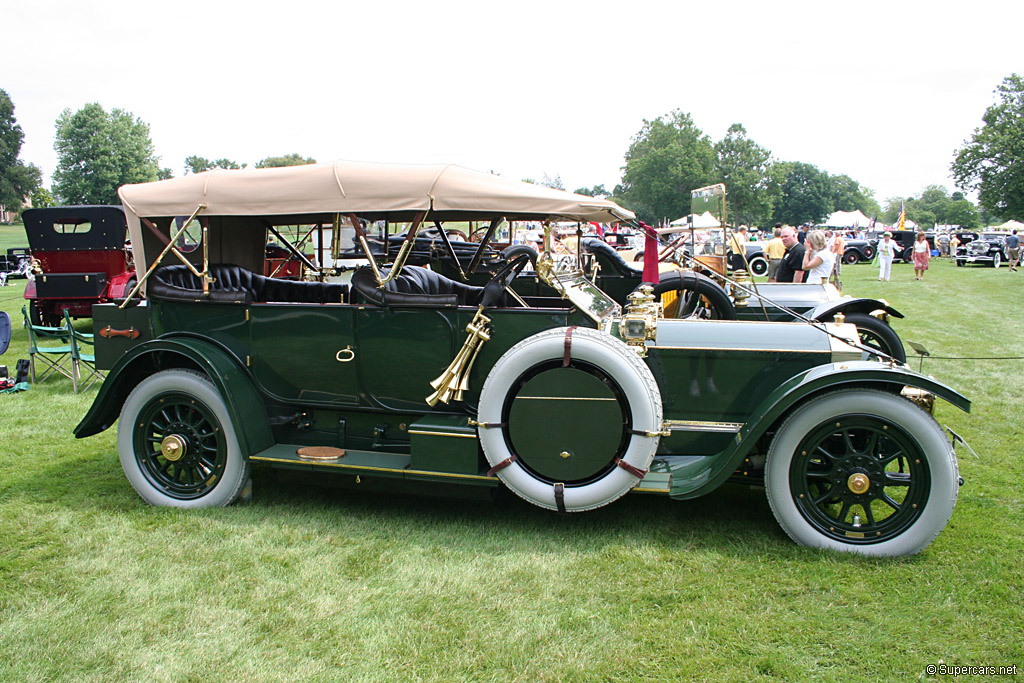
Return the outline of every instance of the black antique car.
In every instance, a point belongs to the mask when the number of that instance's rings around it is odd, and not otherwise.
[[[853,265],[863,262],[871,262],[874,258],[877,252],[877,240],[845,238],[844,245],[843,262],[849,265]]]
[[[124,212],[120,206],[67,206],[28,209],[22,214],[32,257],[31,278],[23,295],[29,302],[29,312],[34,324],[51,325],[63,324],[64,310],[74,317],[91,317],[92,305],[123,297],[135,275],[130,253],[126,249],[127,227]]]
[[[764,253],[763,244],[759,242],[749,242],[745,245],[746,257],[746,265],[750,273],[760,276],[766,274],[768,269],[768,261]]]
[[[911,263],[913,259],[913,248],[919,231],[913,230],[891,230],[892,238],[896,243],[894,262],[899,261],[906,263]],[[936,248],[934,239],[935,237],[934,233],[926,233],[926,238],[928,242],[930,251]]]
[[[974,240],[958,246],[954,257],[957,266],[964,266],[968,264],[979,264],[999,268],[1004,262],[1009,260],[1009,254],[1005,244],[1007,233],[982,232]]]
[[[7,254],[0,254],[0,275],[3,275],[4,279],[15,278],[24,278],[28,276],[31,263],[31,255],[29,249],[22,247],[13,247],[7,249]]]
[[[529,260],[525,254],[508,261],[480,287],[405,262],[421,224],[461,221],[589,221],[633,223],[633,214],[613,203],[453,167],[338,163],[287,168],[222,171],[121,188],[145,299],[94,306],[98,364],[112,369],[75,435],[86,438],[118,423],[118,452],[129,483],[150,504],[184,507],[227,505],[244,493],[263,465],[331,475],[341,484],[490,493],[502,486],[532,504],[558,512],[582,512],[612,503],[630,491],[693,499],[732,481],[763,485],[780,526],[799,544],[878,556],[918,553],[942,531],[953,512],[960,481],[953,445],[929,413],[937,396],[967,411],[971,403],[956,391],[861,343],[850,324],[666,318],[660,302],[643,287],[622,307],[586,277],[573,254],[557,254],[549,227],[536,272],[556,296],[524,296],[509,288]],[[268,229],[293,224],[352,226],[369,262],[349,282],[279,280],[262,275]],[[369,245],[375,231],[384,237],[397,222],[410,237],[382,263]],[[201,224],[202,247],[187,254],[172,253],[179,225]],[[863,353],[882,356],[884,362],[863,361]]]

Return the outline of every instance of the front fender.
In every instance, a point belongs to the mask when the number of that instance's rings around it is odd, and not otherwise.
[[[753,450],[759,440],[782,418],[793,411],[801,403],[819,394],[842,388],[866,388],[885,389],[898,393],[908,386],[928,391],[966,412],[970,412],[970,401],[957,391],[931,378],[915,372],[906,367],[888,365],[873,361],[848,361],[817,366],[795,376],[778,387],[762,401],[725,451],[712,458],[703,467],[690,470],[685,478],[674,479],[671,494],[672,498],[694,498],[712,491],[724,482]]]
[[[190,367],[198,369],[209,377],[223,397],[244,454],[248,455],[273,446],[273,439],[262,398],[238,359],[222,348],[208,341],[186,337],[156,339],[136,346],[122,356],[110,371],[90,409],[74,431],[76,438],[84,438],[106,430],[115,422],[126,399],[135,386],[147,376],[164,369]]]
[[[825,322],[831,322],[836,313],[842,313],[846,315],[852,313],[870,314],[878,310],[883,310],[893,317],[904,318],[904,315],[899,312],[883,300],[866,298],[845,298],[832,301],[824,302],[815,307],[805,315],[810,319]]]

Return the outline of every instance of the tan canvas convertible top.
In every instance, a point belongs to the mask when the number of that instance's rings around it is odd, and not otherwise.
[[[315,214],[340,212],[386,216],[394,220],[405,220],[420,211],[430,210],[432,215],[458,214],[469,219],[473,214],[506,216],[511,218],[609,222],[634,219],[634,214],[612,202],[514,180],[453,165],[404,165],[340,161],[332,163],[268,169],[214,170],[163,181],[122,186],[118,193],[127,212],[133,217],[188,216],[201,204],[207,205],[200,215],[217,216]]]
[[[149,269],[165,250],[172,218],[197,215],[210,226],[209,255],[215,262],[234,263],[254,270],[262,264],[267,226],[330,222],[335,215],[355,214],[364,219],[403,222],[421,219],[426,211],[428,221],[509,219],[587,222],[613,222],[635,219],[634,214],[612,202],[513,180],[452,165],[405,165],[340,161],[331,163],[267,169],[215,170],[157,182],[121,186],[118,193],[124,206],[137,266]],[[157,240],[155,225],[165,234]]]

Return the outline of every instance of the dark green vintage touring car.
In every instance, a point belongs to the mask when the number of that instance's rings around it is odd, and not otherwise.
[[[936,395],[967,411],[967,398],[859,341],[855,326],[842,323],[666,319],[648,290],[638,289],[624,308],[588,281],[573,258],[544,251],[536,272],[559,296],[523,297],[508,287],[528,259],[513,258],[483,286],[473,286],[406,263],[407,248],[381,253],[390,227],[406,231],[411,243],[421,225],[471,221],[591,221],[631,223],[635,216],[613,203],[453,167],[339,163],[287,168],[212,172],[121,188],[143,297],[93,307],[98,361],[112,369],[93,405],[74,433],[85,438],[117,424],[120,460],[130,483],[149,504],[193,507],[229,504],[245,491],[253,463],[334,474],[342,481],[509,489],[532,504],[563,512],[581,512],[611,503],[632,490],[693,499],[735,480],[764,485],[778,522],[797,543],[879,556],[909,555],[927,546],[948,523],[957,497],[959,476],[952,444],[929,413]],[[313,282],[263,277],[267,236],[283,237],[287,226],[348,232],[370,259],[344,283],[323,273]]]

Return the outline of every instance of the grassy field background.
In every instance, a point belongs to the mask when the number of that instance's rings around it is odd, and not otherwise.
[[[7,248],[14,247],[28,247],[28,241],[25,233],[23,224],[18,223],[10,225],[0,224],[0,253],[6,254]]]
[[[560,518],[509,496],[493,502],[439,500],[318,488],[272,471],[256,470],[254,502],[229,508],[188,512],[147,507],[123,479],[112,430],[78,441],[70,433],[95,396],[95,388],[77,396],[63,377],[0,399],[0,681],[667,681],[928,680],[927,664],[1016,665],[1024,677],[1024,506],[1022,502],[1022,360],[930,360],[923,369],[974,400],[972,415],[940,403],[935,417],[964,435],[981,457],[959,452],[964,485],[950,525],[922,555],[896,561],[870,560],[798,548],[777,527],[762,491],[728,486],[704,499],[682,502],[635,494],[596,512]],[[895,265],[893,282],[879,284],[874,266],[846,267],[846,294],[884,297],[908,317],[894,322],[902,337],[923,343],[937,356],[1024,356],[1023,273],[934,263],[925,282],[915,282],[910,265]],[[0,360],[11,368],[26,355],[27,339],[20,323],[24,280],[0,289],[0,306],[16,321],[12,346]],[[4,226],[0,246],[17,246]]]

